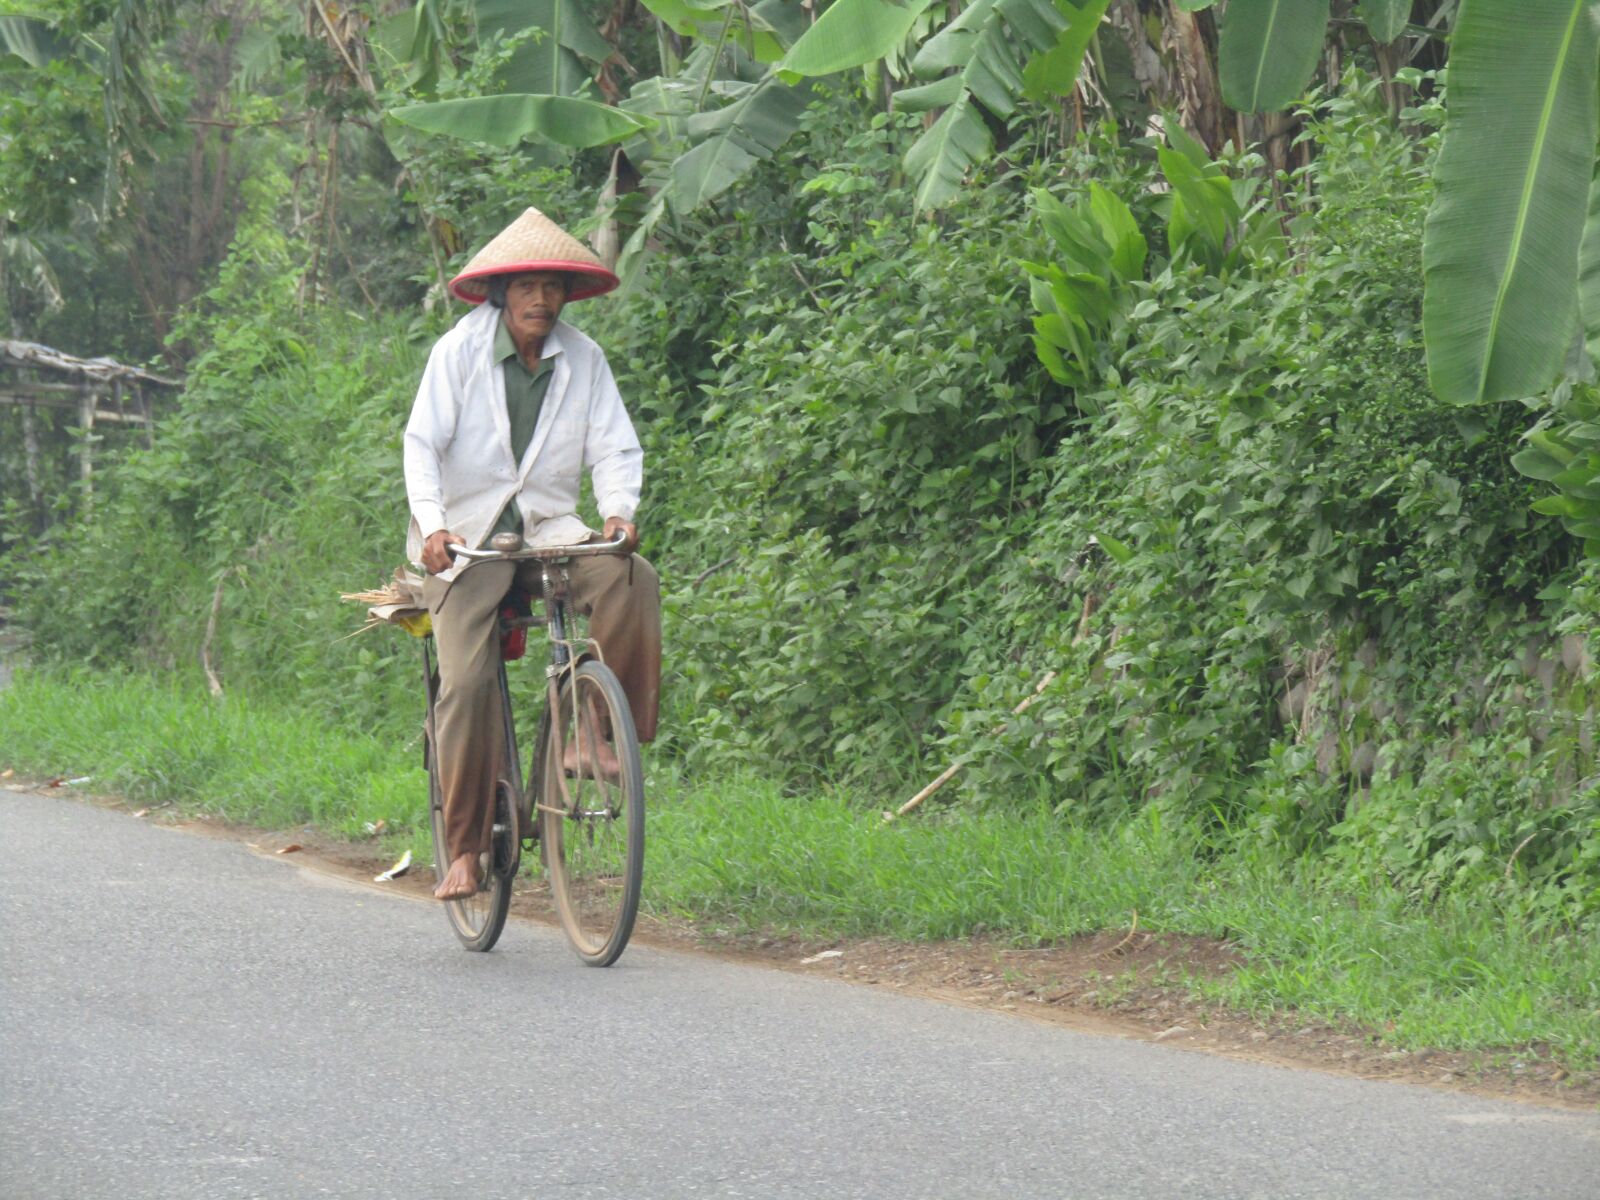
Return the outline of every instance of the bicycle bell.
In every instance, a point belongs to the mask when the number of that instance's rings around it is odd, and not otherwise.
[[[494,551],[500,553],[513,553],[523,549],[523,539],[520,533],[513,531],[505,531],[494,534],[490,541],[490,548]]]

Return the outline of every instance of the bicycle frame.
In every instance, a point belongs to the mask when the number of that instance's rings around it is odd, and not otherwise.
[[[527,617],[508,623],[509,627],[545,625],[551,653],[546,668],[546,713],[553,731],[553,753],[564,755],[564,722],[559,719],[561,679],[572,675],[578,663],[567,630],[568,579],[563,564],[572,558],[621,553],[626,539],[558,547],[526,548],[517,534],[496,535],[488,549],[476,549],[454,544],[447,547],[453,557],[474,563],[498,561],[514,562],[537,561],[541,564],[541,596],[545,605],[545,618]],[[545,808],[534,794],[536,772],[523,776],[505,662],[498,662],[498,681],[502,703],[503,736],[512,791],[518,798],[518,818],[529,832],[521,839],[530,845],[537,832],[537,812]],[[599,732],[591,719],[578,721],[578,752],[581,758],[585,741],[598,742]],[[564,812],[571,813],[574,803],[564,776],[556,774]],[[432,664],[427,667],[429,683],[429,711],[433,707]],[[604,661],[599,647],[591,641],[589,645],[597,659]],[[542,745],[535,747],[535,756],[544,750]]]

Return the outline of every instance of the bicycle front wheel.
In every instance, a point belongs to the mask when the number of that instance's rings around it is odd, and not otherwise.
[[[606,967],[619,958],[631,934],[641,897],[644,848],[643,776],[636,730],[623,691],[613,672],[598,661],[583,662],[563,681],[555,712],[548,716],[539,755],[535,797],[539,810],[545,859],[558,915],[571,944],[585,964]]]

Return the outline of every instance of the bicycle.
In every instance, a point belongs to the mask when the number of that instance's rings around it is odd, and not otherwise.
[[[504,654],[497,666],[505,753],[495,791],[491,846],[481,867],[483,882],[474,896],[443,902],[452,927],[467,950],[488,951],[496,943],[504,926],[523,850],[539,845],[563,931],[585,965],[609,967],[623,953],[635,922],[642,886],[644,842],[643,774],[635,726],[622,687],[591,640],[569,638],[568,578],[564,567],[573,558],[620,552],[624,540],[549,548],[524,548],[519,534],[496,534],[485,551],[451,544],[452,555],[475,563],[539,561],[545,614],[500,619],[501,636],[543,625],[549,636],[546,696],[526,785],[521,787],[521,767]],[[434,709],[439,679],[428,637],[422,641],[427,704],[424,755],[429,777],[429,804],[437,868],[441,874],[449,861],[434,739]],[[596,751],[608,732],[619,770],[614,780],[599,768]],[[576,770],[565,768],[567,745],[576,750]]]

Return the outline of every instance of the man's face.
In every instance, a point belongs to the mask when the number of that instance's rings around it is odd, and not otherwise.
[[[507,325],[519,349],[530,337],[542,339],[549,334],[566,300],[567,290],[566,276],[562,273],[541,271],[517,275],[507,284],[505,313]]]

